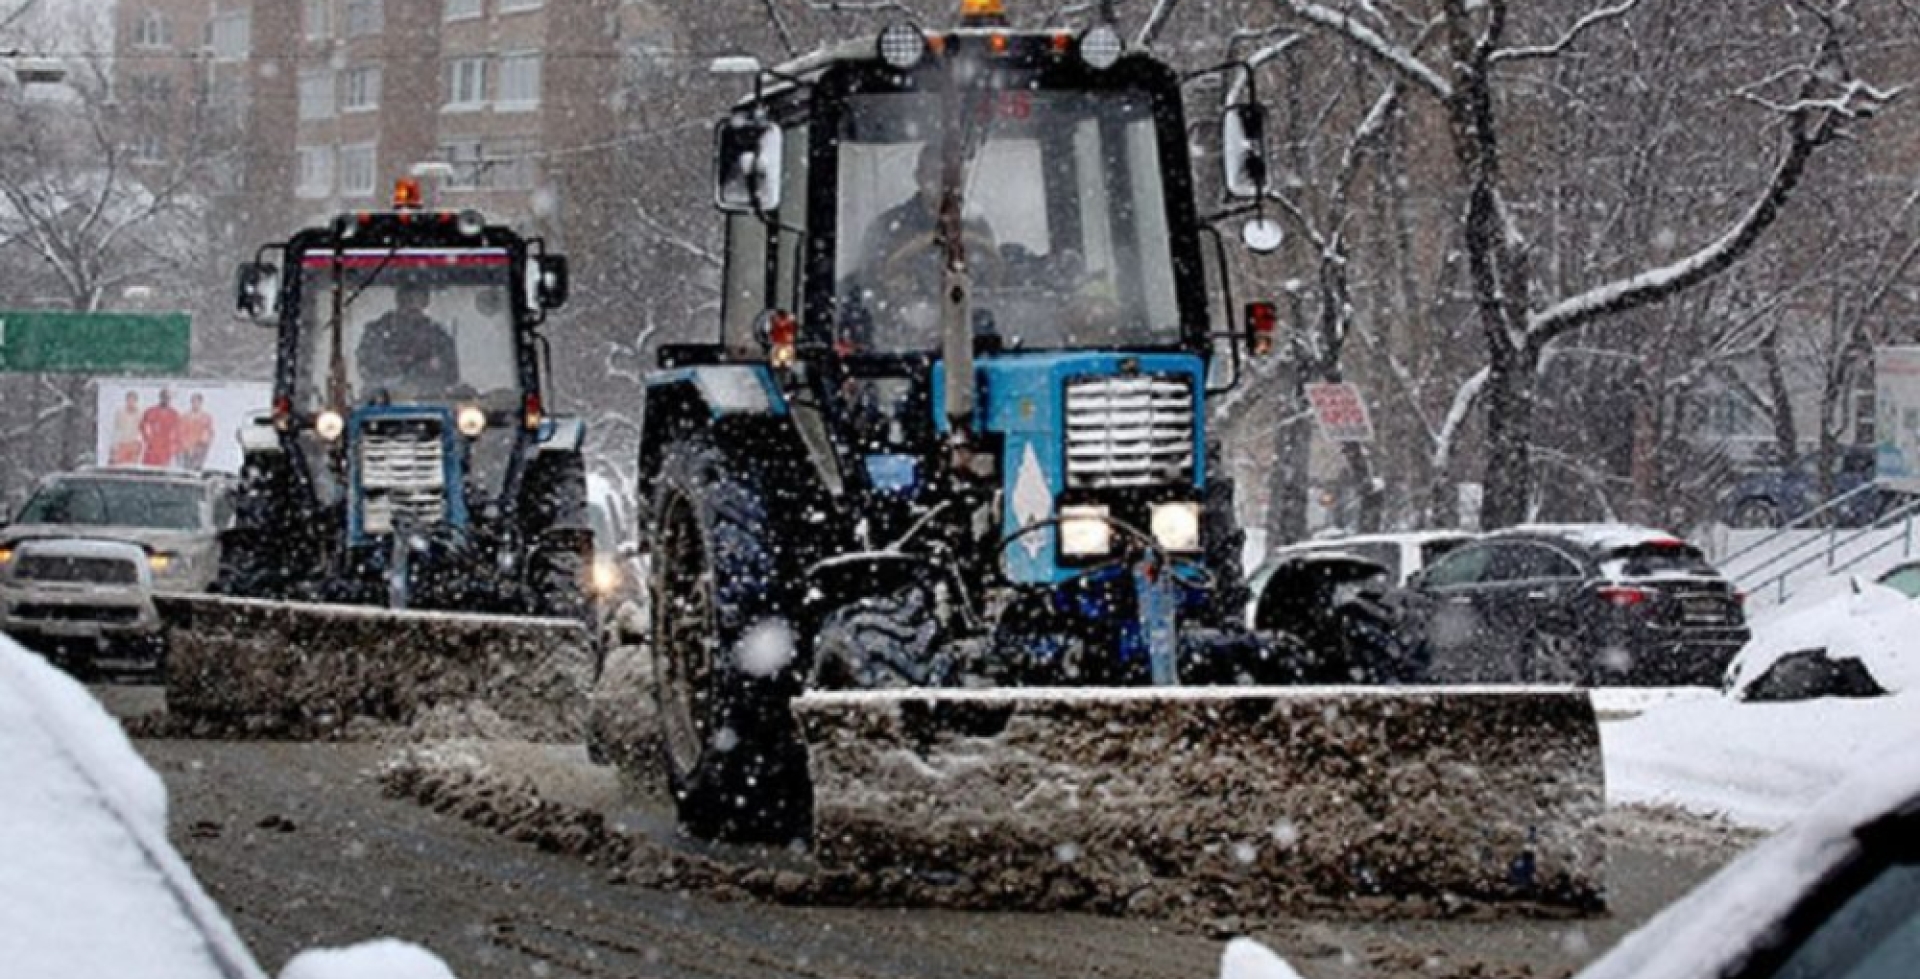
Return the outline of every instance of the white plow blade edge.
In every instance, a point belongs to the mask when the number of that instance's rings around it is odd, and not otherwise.
[[[1604,908],[1603,774],[1597,721],[1585,691],[1534,688],[1219,688],[933,690],[808,693],[793,702],[810,753],[816,854],[824,865],[948,876],[1008,897],[1079,894],[1087,906],[1130,908],[1176,891],[1243,908],[1331,909],[1442,916],[1479,903],[1519,911],[1598,911]]]
[[[483,705],[540,738],[576,741],[583,728],[587,693],[593,683],[594,655],[589,634],[581,624],[567,620],[272,601],[193,595],[157,596],[167,635],[168,713],[235,731],[294,736],[327,736],[357,718],[404,725],[431,708]]]

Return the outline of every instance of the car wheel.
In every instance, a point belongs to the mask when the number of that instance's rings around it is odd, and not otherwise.
[[[1535,633],[1527,663],[1529,678],[1531,682],[1583,686],[1591,685],[1594,665],[1592,652],[1576,636],[1550,633]]]
[[[1743,501],[1736,506],[1731,515],[1730,519],[1732,527],[1748,529],[1768,529],[1781,527],[1784,522],[1779,507],[1771,500],[1758,498]]]

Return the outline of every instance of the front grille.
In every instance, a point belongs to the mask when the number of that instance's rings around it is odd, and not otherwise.
[[[59,605],[49,604],[24,603],[14,606],[14,615],[21,620],[48,622],[87,622],[109,624],[132,624],[138,619],[140,612],[139,608],[126,606]]]
[[[1066,393],[1066,452],[1068,488],[1147,487],[1191,482],[1194,464],[1194,408],[1190,380],[1178,375],[1166,376],[1085,378],[1068,382]]]
[[[360,441],[360,480],[362,495],[362,527],[366,534],[391,533],[397,520],[404,518],[414,524],[437,524],[445,516],[444,455],[443,425],[436,419],[410,419],[403,421],[376,420],[365,425]]]
[[[69,556],[42,554],[25,554],[20,557],[15,573],[15,579],[57,583],[125,585],[137,584],[139,579],[138,565],[131,561],[112,558]]]

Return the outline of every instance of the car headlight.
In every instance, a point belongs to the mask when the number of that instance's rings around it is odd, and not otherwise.
[[[592,564],[590,587],[595,594],[603,597],[612,594],[620,585],[622,578],[621,569],[612,559],[596,558]]]
[[[322,440],[333,441],[339,438],[344,431],[345,425],[345,418],[339,413],[332,410],[327,410],[320,413],[314,421],[314,431]]]
[[[476,438],[484,432],[487,422],[484,411],[477,407],[469,405],[460,408],[456,416],[456,425],[461,434],[469,438]]]
[[[1059,523],[1061,552],[1067,557],[1101,556],[1112,551],[1112,528],[1108,521],[1109,509],[1104,506],[1069,506],[1062,508]]]
[[[173,569],[178,563],[178,556],[167,552],[151,552],[148,557],[148,564],[151,571],[157,575],[166,573]]]
[[[11,546],[0,546],[0,568],[4,568],[10,565],[15,555],[15,549]]]
[[[1170,552],[1195,552],[1201,549],[1201,516],[1199,504],[1192,502],[1172,502],[1154,504],[1151,515],[1151,532],[1161,547]]]

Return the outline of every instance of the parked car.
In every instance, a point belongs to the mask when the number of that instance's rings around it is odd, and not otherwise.
[[[1825,504],[1815,457],[1808,456],[1788,465],[1746,471],[1721,501],[1721,519],[1732,528],[1776,528],[1804,516]],[[1832,495],[1838,498],[1874,481],[1877,470],[1873,446],[1849,446],[1842,451],[1834,472]],[[1886,504],[1885,493],[1874,491],[1852,496],[1831,514],[1830,522],[1845,526],[1864,526],[1878,517]]]
[[[1764,629],[1736,655],[1726,676],[1727,693],[1738,699],[1756,701],[1806,700],[1827,697],[1874,697],[1920,687],[1920,652],[1911,638],[1920,633],[1920,562],[1908,562],[1889,569],[1873,581],[1851,576],[1828,580],[1796,596],[1786,605],[1769,613]]]
[[[0,530],[0,630],[79,670],[159,667],[164,655],[163,640],[151,598],[152,591],[202,591],[211,583],[218,565],[217,531],[232,517],[228,482],[223,476],[165,469],[89,467],[45,479],[11,524]]]
[[[1691,545],[1662,531],[1624,525],[1537,525],[1500,532],[1462,546],[1409,579],[1407,588],[1389,598],[1403,642],[1409,647],[1417,675],[1436,682],[1535,682],[1652,685],[1718,685],[1730,659],[1750,637],[1742,606],[1743,596]]]

